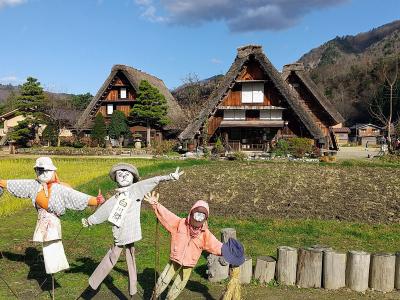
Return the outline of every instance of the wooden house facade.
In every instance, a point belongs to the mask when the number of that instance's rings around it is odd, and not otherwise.
[[[195,140],[200,144],[202,139],[207,138],[209,143],[213,143],[219,137],[230,150],[267,150],[270,144],[280,138],[295,137],[306,137],[314,140],[317,147],[330,148],[335,147],[329,127],[339,123],[343,120],[334,108],[325,109],[311,90],[307,90],[304,81],[299,79],[291,69],[287,68],[283,74],[279,73],[270,62],[263,52],[261,46],[251,45],[239,48],[235,60],[219,85],[210,96],[205,107],[194,121],[188,125],[178,138],[182,140]]]
[[[162,128],[151,128],[151,138],[154,140],[160,140],[166,137],[177,135],[181,131],[185,124],[185,117],[182,110],[162,80],[156,77],[131,67],[124,65],[114,65],[109,75],[77,122],[75,130],[83,132],[90,133],[94,119],[97,114],[102,114],[107,124],[110,122],[112,113],[116,110],[123,112],[128,118],[129,123],[132,134],[138,134],[142,135],[143,140],[146,140],[146,125],[130,117],[130,111],[135,103],[137,96],[138,88],[142,80],[146,80],[163,94],[167,102],[168,108],[167,114],[170,121],[168,125]]]
[[[368,142],[368,145],[375,145],[379,143],[383,135],[383,128],[373,124],[357,124],[351,127],[350,126],[351,132],[351,140],[359,145],[365,146]]]

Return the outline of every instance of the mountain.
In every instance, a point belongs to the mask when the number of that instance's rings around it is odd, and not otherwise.
[[[305,66],[310,76],[346,119],[347,126],[359,122],[374,122],[379,124],[379,120],[371,117],[370,111],[373,107],[374,99],[387,99],[387,91],[383,73],[385,66],[389,75],[393,74],[395,63],[399,59],[400,39],[400,20],[399,20],[353,36],[337,37],[312,50],[305,54],[299,59]],[[400,112],[399,88],[394,92],[398,93],[395,103],[395,111]]]

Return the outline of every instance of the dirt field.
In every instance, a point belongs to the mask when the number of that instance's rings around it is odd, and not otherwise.
[[[184,177],[174,185],[163,185],[161,189],[163,202],[173,209],[179,211],[186,211],[194,200],[207,198],[207,194],[210,190],[215,198],[210,201],[214,214],[243,217],[294,218],[307,218],[330,219],[369,222],[400,222],[400,168],[365,167],[333,165],[323,166],[316,164],[282,163],[247,163],[227,162],[202,166],[198,166],[188,169]]]

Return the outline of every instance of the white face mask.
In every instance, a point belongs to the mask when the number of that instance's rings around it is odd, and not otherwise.
[[[203,222],[205,220],[206,216],[204,213],[200,212],[195,212],[193,215],[193,219],[198,222]]]
[[[55,171],[51,170],[46,170],[39,168],[37,168],[36,167],[35,172],[37,176],[38,181],[42,183],[48,183],[53,178]]]
[[[131,185],[133,182],[133,175],[131,172],[123,170],[119,170],[117,171],[116,172],[116,178],[117,184],[121,187],[125,187]]]

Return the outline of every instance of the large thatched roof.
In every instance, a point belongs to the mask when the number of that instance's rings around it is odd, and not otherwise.
[[[168,129],[183,129],[185,122],[185,117],[183,111],[161,79],[141,71],[129,66],[117,64],[113,66],[111,72],[79,119],[76,124],[76,128],[83,129],[91,128],[91,124],[97,112],[98,111],[105,96],[110,87],[110,85],[118,72],[121,72],[128,80],[137,93],[139,85],[142,80],[146,80],[163,94],[166,99],[168,106],[168,116],[171,121],[171,123],[165,127]]]
[[[238,52],[235,60],[219,85],[210,96],[204,108],[196,119],[187,126],[185,130],[181,133],[179,137],[181,140],[192,139],[199,133],[208,118],[214,114],[218,106],[233,86],[242,69],[248,61],[253,60],[257,61],[263,70],[292,109],[310,133],[315,139],[323,139],[324,135],[313,119],[310,114],[300,102],[296,94],[291,91],[279,72],[275,68],[262,51],[262,47],[257,45],[250,45],[238,48]]]
[[[342,123],[345,121],[344,119],[337,110],[331,103],[319,90],[317,86],[311,79],[305,71],[303,63],[295,63],[289,64],[284,66],[283,70],[282,75],[285,81],[292,74],[296,75],[300,80],[301,82],[309,91],[319,103],[325,111],[329,114],[333,121],[337,123]]]

